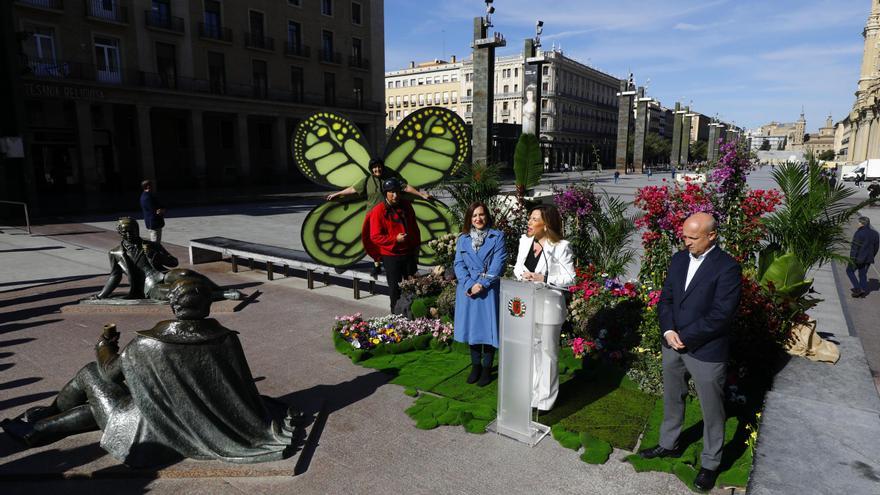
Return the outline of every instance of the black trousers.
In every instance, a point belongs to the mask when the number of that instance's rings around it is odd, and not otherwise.
[[[406,278],[415,274],[417,269],[417,255],[411,255],[389,256],[382,256],[382,261],[385,267],[386,277],[390,291],[390,303],[392,313],[400,295],[399,283]]]

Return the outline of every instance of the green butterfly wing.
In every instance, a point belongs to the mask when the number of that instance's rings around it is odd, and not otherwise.
[[[436,265],[435,251],[428,246],[428,242],[449,233],[458,231],[452,214],[444,204],[438,201],[426,201],[420,198],[412,199],[412,205],[416,215],[416,221],[420,231],[421,242],[419,256],[419,263],[423,265]]]
[[[359,129],[349,119],[331,112],[317,112],[299,123],[294,133],[292,144],[292,151],[295,162],[302,173],[311,180],[319,184],[344,188],[354,185],[359,180],[369,174],[368,166],[370,159],[367,143]]]
[[[302,245],[308,254],[316,261],[323,264],[339,268],[344,268],[353,264],[362,258],[365,253],[361,240],[362,228],[366,214],[366,200],[361,199],[356,201],[341,202],[335,201],[326,203],[312,210],[307,216],[302,225],[301,232]]]
[[[468,159],[470,147],[464,121],[455,113],[442,107],[430,107],[418,110],[407,116],[395,129],[387,144],[384,160],[386,167],[399,173],[409,185],[418,188],[434,184],[452,175],[458,167]]]

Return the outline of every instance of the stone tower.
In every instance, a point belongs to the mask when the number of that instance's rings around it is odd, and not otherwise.
[[[861,95],[868,87],[872,82],[878,78],[878,65],[880,53],[880,47],[878,47],[878,34],[880,34],[880,0],[871,0],[871,11],[862,34],[864,38],[864,45],[863,58],[861,66],[860,78],[858,84],[857,97]]]
[[[794,146],[800,146],[804,144],[804,139],[806,124],[805,118],[803,110],[798,120],[795,124],[794,135],[792,141]]]

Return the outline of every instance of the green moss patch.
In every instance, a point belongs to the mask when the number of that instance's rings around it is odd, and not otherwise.
[[[703,424],[698,400],[689,398],[686,403],[685,418],[679,443],[686,448],[680,458],[667,458],[643,459],[634,453],[626,458],[638,472],[649,471],[657,471],[673,473],[692,489],[696,491],[693,482],[700,467],[700,455],[703,447],[702,436]],[[752,454],[745,444],[748,434],[746,429],[747,419],[755,414],[750,410],[736,411],[728,417],[725,426],[725,440],[717,486],[727,486],[746,487],[752,462]],[[663,417],[663,402],[658,400],[649,418],[640,448],[645,449],[658,445],[660,427]]]

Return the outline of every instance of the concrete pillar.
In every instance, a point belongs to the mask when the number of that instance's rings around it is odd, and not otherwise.
[[[495,48],[507,45],[502,38],[488,38],[488,27],[482,17],[475,17],[473,27],[473,83],[472,144],[472,163],[490,163],[492,155],[492,139],[491,135],[494,110],[494,80]]]
[[[715,145],[717,141],[717,124],[713,122],[709,124],[709,130],[707,148],[707,161],[711,163],[716,160]]]
[[[204,133],[203,114],[202,110],[191,110],[190,115],[190,127],[193,145],[193,172],[199,187],[204,189],[207,185],[207,171],[205,147]]]
[[[690,107],[686,106],[682,115],[681,128],[681,135],[680,156],[679,163],[683,165],[687,165],[689,160],[689,149],[691,129],[691,117],[687,116],[690,114]]]
[[[880,157],[880,115],[876,115],[872,122],[868,139],[868,146],[865,159],[876,158]]]
[[[99,188],[99,176],[95,156],[93,127],[92,127],[91,104],[89,101],[84,101],[80,100],[75,102],[75,109],[77,124],[79,155],[81,176],[80,179],[84,187],[86,193],[97,192]]]
[[[273,145],[275,149],[276,156],[273,165],[273,172],[277,178],[285,178],[287,174],[288,163],[286,117],[280,116],[275,118],[273,124],[274,134]]]
[[[633,172],[641,171],[644,165],[644,150],[646,134],[647,104],[650,99],[645,97],[645,87],[639,87],[637,92],[636,103],[636,111],[634,135],[633,156]]]
[[[868,143],[872,127],[874,127],[874,120],[873,112],[868,111],[865,116],[861,119],[859,129],[857,136],[855,161],[862,161],[867,159]]]
[[[679,166],[680,162],[681,136],[682,132],[682,114],[680,102],[675,102],[673,133],[670,162],[672,167]]]
[[[615,168],[622,173],[626,173],[627,157],[627,152],[630,123],[632,116],[632,102],[635,91],[627,80],[620,81],[620,91],[617,96],[619,105],[618,114],[617,139],[615,158]]]
[[[141,158],[141,173],[142,179],[149,179],[155,182],[156,178],[151,127],[150,107],[143,105],[136,105],[136,122],[138,137],[138,151]]]
[[[249,183],[251,179],[250,174],[251,165],[250,160],[249,134],[247,114],[241,113],[237,113],[236,118],[238,139],[237,140],[237,146],[239,163],[238,165],[239,179]]]

